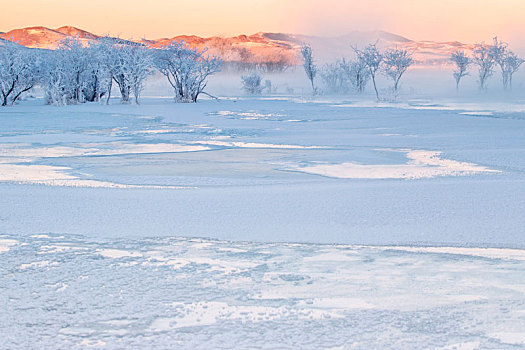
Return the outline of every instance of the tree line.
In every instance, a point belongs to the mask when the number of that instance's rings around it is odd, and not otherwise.
[[[353,61],[344,58],[333,63],[326,64],[320,68],[316,64],[313,56],[312,49],[309,45],[303,44],[300,51],[303,65],[306,76],[310,83],[314,94],[320,93],[314,82],[319,72],[319,74],[327,93],[345,93],[352,92],[363,93],[367,84],[371,79],[377,100],[380,100],[379,92],[376,81],[378,74],[382,74],[392,81],[391,89],[395,97],[399,91],[401,79],[408,68],[414,64],[413,53],[405,49],[392,48],[382,52],[375,44],[370,44],[363,49],[352,47],[356,57]],[[469,69],[473,66],[477,67],[478,83],[480,91],[486,91],[489,78],[493,76],[497,65],[501,70],[503,86],[505,90],[511,90],[513,76],[518,70],[524,61],[508,48],[508,44],[500,41],[495,37],[491,45],[480,43],[476,44],[470,58],[464,51],[458,50],[453,52],[448,60],[454,65],[453,75],[458,90],[462,78],[469,75]]]
[[[46,104],[63,105],[91,102],[109,103],[114,85],[119,92],[121,103],[138,103],[146,78],[156,70],[165,76],[173,89],[175,102],[196,102],[201,94],[205,94],[208,77],[220,71],[223,63],[219,57],[208,54],[208,49],[191,48],[186,42],[174,42],[157,49],[145,45],[110,37],[103,37],[85,44],[78,38],[67,38],[60,43],[57,50],[46,50],[30,49],[8,42],[0,47],[0,106],[15,104],[23,95],[37,85],[44,90]],[[374,43],[362,49],[354,47],[355,59],[351,60],[343,59],[317,67],[311,46],[305,44],[299,49],[303,67],[314,94],[321,92],[314,82],[319,74],[327,93],[362,93],[371,80],[377,100],[380,99],[376,78],[381,74],[392,80],[391,90],[395,97],[399,93],[401,79],[408,68],[414,64],[413,53],[405,49],[392,48],[382,52]],[[449,59],[454,67],[453,75],[458,91],[462,78],[470,74],[469,69],[477,67],[478,84],[481,91],[487,90],[488,82],[499,66],[504,90],[511,90],[513,77],[524,61],[508,48],[508,44],[495,37],[492,44],[476,43],[470,56],[460,50],[453,52]],[[259,94],[264,90],[272,92],[270,80],[263,81],[260,73],[255,70],[252,74],[242,77],[243,90],[251,94]]]
[[[377,76],[381,73],[392,80],[393,83],[392,90],[394,94],[398,93],[402,76],[413,63],[412,53],[405,49],[394,48],[381,52],[376,44],[370,44],[363,49],[352,47],[356,56],[355,60],[347,60],[344,58],[333,63],[326,64],[319,69],[315,62],[311,47],[305,43],[301,48],[301,56],[304,70],[312,88],[314,94],[320,93],[314,82],[318,72],[328,92],[333,93],[346,93],[353,91],[360,93],[364,92],[366,86],[371,79],[377,99],[380,99],[379,92],[376,81]]]
[[[455,68],[453,74],[456,84],[456,88],[459,89],[461,79],[469,74],[469,68],[473,65],[477,67],[478,83],[480,91],[486,91],[488,86],[488,79],[493,76],[495,69],[499,66],[501,73],[503,86],[504,90],[511,90],[513,75],[517,72],[524,61],[508,48],[508,44],[499,40],[495,37],[492,44],[479,43],[475,45],[472,56],[470,58],[464,51],[458,50],[452,53],[450,60],[454,65]]]
[[[68,38],[61,42],[57,50],[42,50],[30,49],[11,43],[6,43],[0,50],[0,105],[4,106],[16,103],[24,93],[38,85],[44,90],[46,103],[54,105],[64,105],[91,102],[109,103],[114,83],[120,93],[121,103],[138,103],[144,86],[145,79],[156,70],[163,74],[173,88],[175,102],[196,102],[199,96],[205,92],[208,77],[220,71],[222,62],[219,57],[207,54],[207,49],[201,50],[189,47],[185,42],[173,42],[159,49],[153,49],[147,46],[109,37],[103,37],[84,45],[79,38]]]

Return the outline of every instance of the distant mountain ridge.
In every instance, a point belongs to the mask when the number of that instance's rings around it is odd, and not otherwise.
[[[98,38],[98,36],[83,30],[74,27],[66,26],[55,29],[51,29],[41,26],[37,26],[35,27],[30,27],[12,30],[0,35],[1,38],[12,41],[24,46],[31,48],[52,49],[56,49],[61,41],[69,37],[77,37],[83,41],[90,41]]]
[[[289,64],[299,64],[298,53],[302,42],[311,44],[316,58],[322,62],[352,55],[352,46],[363,47],[370,43],[376,43],[382,49],[395,47],[408,49],[413,52],[417,65],[439,65],[446,64],[451,53],[455,50],[460,49],[470,52],[474,46],[456,42],[414,41],[399,35],[383,31],[360,32],[356,31],[343,36],[335,37],[323,37],[293,34],[260,32],[252,35],[240,35],[232,37],[201,37],[193,35],[180,35],[168,38],[135,40],[134,42],[158,48],[176,41],[185,41],[191,46],[200,48],[209,47],[211,53],[222,56],[225,61],[244,61],[253,63],[262,62],[279,62]],[[100,37],[100,36],[72,26],[65,26],[54,29],[40,26],[12,30],[4,33],[0,33],[0,39],[12,41],[29,48],[54,49],[58,48],[61,41],[69,37],[78,37],[82,42],[87,43]]]

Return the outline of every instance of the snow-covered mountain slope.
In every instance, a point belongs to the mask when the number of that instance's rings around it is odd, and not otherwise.
[[[64,35],[78,37],[82,39],[95,39],[99,38],[99,36],[78,28],[70,26],[64,26],[53,30],[55,31],[64,34]]]
[[[59,46],[60,42],[69,37],[74,37],[78,36],[82,41],[88,41],[97,38],[95,35],[73,27],[62,27],[55,30],[40,26],[35,27],[31,27],[19,29],[15,29],[7,32],[0,35],[0,38],[18,43],[19,44],[30,48],[55,49]]]
[[[219,55],[226,61],[264,62],[282,62],[288,64],[297,64],[299,47],[303,43],[311,44],[319,61],[324,62],[353,54],[352,46],[362,47],[370,43],[376,43],[383,49],[396,47],[409,49],[414,52],[416,62],[420,65],[445,65],[452,51],[459,49],[471,51],[473,46],[455,42],[413,41],[407,38],[391,33],[382,31],[374,31],[362,32],[356,31],[344,36],[334,37],[323,37],[293,34],[260,32],[252,35],[240,35],[232,37],[201,37],[193,35],[180,35],[172,37],[155,39],[143,39],[136,41],[155,47],[161,47],[170,43],[183,40],[192,46],[201,48],[209,47],[211,53]],[[56,49],[61,41],[68,37],[77,37],[86,42],[97,39],[98,35],[70,26],[65,26],[55,29],[40,26],[16,29],[0,34],[0,38],[16,42],[27,47],[33,48]]]

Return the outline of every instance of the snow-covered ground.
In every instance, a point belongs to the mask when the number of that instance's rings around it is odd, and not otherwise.
[[[8,349],[106,348],[111,349],[210,349],[225,348],[320,349],[522,349],[525,345],[525,251],[510,249],[451,248],[425,249],[410,247],[255,243],[179,238],[145,238],[138,240],[119,239],[108,243],[67,235],[0,236],[2,267],[0,297],[2,301],[2,315],[0,319],[1,347]]]
[[[73,346],[103,348],[216,348],[220,347],[319,348],[419,348],[465,349],[522,348],[525,343],[525,252],[525,104],[418,99],[392,104],[341,99],[276,96],[255,99],[234,97],[191,104],[175,104],[168,98],[147,98],[138,106],[84,104],[59,108],[42,105],[41,99],[26,101],[16,107],[0,109],[0,294],[3,312],[0,327],[7,348],[69,348]]]

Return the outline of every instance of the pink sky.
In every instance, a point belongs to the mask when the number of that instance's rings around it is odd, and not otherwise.
[[[317,0],[205,0],[193,1],[171,0],[93,0],[87,1],[65,0],[16,0],[3,4],[0,14],[0,31],[29,26],[43,25],[54,28],[65,25],[72,25],[99,34],[111,34],[131,38],[147,37],[151,38],[168,37],[180,34],[194,34],[203,36],[249,34],[264,31],[328,35],[342,35],[355,30],[385,30],[416,40],[422,40],[475,42],[490,39],[497,34],[504,40],[525,46],[521,40],[525,35],[525,0]]]

